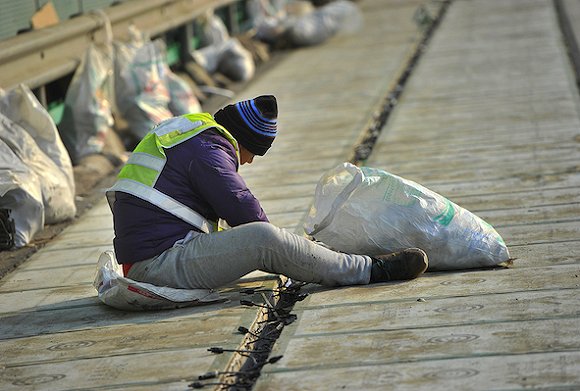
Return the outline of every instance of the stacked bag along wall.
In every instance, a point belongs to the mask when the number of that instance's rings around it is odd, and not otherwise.
[[[75,186],[70,158],[62,142],[55,124],[53,120],[28,87],[21,85],[7,93],[0,89],[0,146],[3,168],[0,172],[0,208],[10,210],[10,217],[15,224],[14,247],[21,247],[29,243],[33,236],[47,224],[58,223],[72,218],[76,215],[75,194]]]

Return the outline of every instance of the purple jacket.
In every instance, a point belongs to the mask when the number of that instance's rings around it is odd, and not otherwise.
[[[230,142],[213,129],[209,129],[184,142],[166,150],[167,161],[155,186],[159,190],[198,212],[209,220],[215,221],[219,218],[223,219],[232,227],[242,224],[257,221],[268,222],[267,216],[237,171],[239,163],[234,148]],[[114,247],[118,263],[133,263],[151,258],[171,247],[178,240],[184,238],[189,231],[197,229],[177,217],[145,201],[126,193],[117,192],[113,211],[114,229],[115,233]]]

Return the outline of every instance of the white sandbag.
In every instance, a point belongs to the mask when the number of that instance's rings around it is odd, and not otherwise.
[[[192,89],[187,83],[187,82],[174,73],[168,68],[166,71],[166,80],[170,95],[170,100],[168,106],[168,108],[174,116],[177,116],[190,113],[199,113],[203,111],[200,103],[193,93]]]
[[[220,17],[215,15],[213,9],[211,9],[198,19],[201,29],[199,36],[200,40],[200,46],[205,47],[219,44],[228,40],[230,36],[226,26]]]
[[[288,8],[298,11],[299,8],[305,13],[311,12],[315,9],[311,2],[303,0],[294,0],[290,3],[286,0],[248,0],[246,3],[246,10],[250,23],[253,27],[255,33],[254,37],[261,41],[273,44],[279,39],[288,27],[294,23],[294,15],[290,15]]]
[[[67,182],[74,191],[74,180],[72,166],[70,157],[63,143],[59,132],[52,118],[33,93],[26,85],[21,84],[7,92],[0,89],[0,111],[27,131],[34,139],[39,147],[61,170],[67,178]]]
[[[230,38],[225,41],[196,50],[191,53],[192,57],[197,64],[202,66],[210,75],[218,71],[229,78],[234,81],[245,81],[249,80],[254,76],[255,70],[255,64],[251,53],[235,38]]]
[[[112,83],[113,69],[113,63],[110,52],[97,49],[94,45],[90,45],[81,63],[75,73],[65,96],[65,106],[63,116],[59,126],[59,130],[64,143],[72,159],[75,164],[88,155],[102,153],[108,133],[113,131],[113,119],[111,106],[113,89]]]
[[[375,168],[364,167],[360,168],[349,163],[344,163],[325,174],[317,185],[314,202],[304,226],[307,234],[339,251],[361,254],[378,255],[412,247],[422,248],[429,256],[429,270],[443,270],[473,268],[497,265],[510,259],[506,244],[493,227],[472,213],[434,192],[414,182]]]
[[[191,52],[192,57],[195,62],[200,66],[206,70],[209,74],[213,74],[217,71],[222,55],[226,45],[226,42],[222,42],[220,43],[200,48]]]
[[[42,229],[44,225],[44,209],[41,188],[38,176],[27,167],[5,142],[0,139],[0,162],[2,169],[0,169],[0,208],[10,210],[10,217],[14,222],[15,229],[14,238],[14,247],[19,248],[25,246],[33,239],[34,235]],[[3,128],[2,122],[4,117],[0,115],[0,128]]]
[[[254,76],[255,70],[255,64],[251,53],[243,47],[239,41],[235,38],[230,37],[226,27],[221,19],[210,11],[202,21],[201,48],[191,52],[192,57],[197,64],[202,66],[210,75],[218,71],[229,78],[234,81],[245,81],[249,80]]]
[[[27,87],[20,84],[19,87],[6,93],[0,90],[0,111],[2,118],[2,125],[0,129],[0,137],[29,169],[42,179],[40,182],[44,207],[44,221],[47,225],[64,221],[74,217],[76,213],[75,196],[75,187],[70,158],[61,140],[53,120]]]
[[[127,121],[130,133],[135,137],[140,140],[157,124],[173,116],[168,107],[170,100],[170,94],[166,84],[166,73],[167,65],[165,57],[165,45],[162,40],[149,41],[144,37],[135,39],[128,43],[115,42],[115,95],[117,106],[122,117]]]
[[[219,72],[234,81],[248,81],[255,75],[255,64],[251,53],[241,45],[238,39],[233,38],[228,41],[223,49],[218,67]]]
[[[288,30],[288,37],[293,44],[299,46],[308,46],[320,44],[340,32],[351,33],[357,30],[361,27],[363,18],[361,12],[356,5],[352,1],[344,0],[337,0],[321,7],[312,12],[297,19],[293,25]]]
[[[121,265],[117,263],[114,253],[110,250],[102,253],[99,258],[97,265],[97,272],[93,284],[98,293],[98,298],[106,305],[125,311],[137,311],[171,309],[226,301],[215,291],[203,289],[178,289],[167,287],[161,287],[132,280],[123,276]]]

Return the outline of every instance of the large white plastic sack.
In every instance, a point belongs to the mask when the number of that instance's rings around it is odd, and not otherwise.
[[[204,68],[208,73],[212,74],[218,71],[234,81],[245,81],[249,80],[254,76],[255,70],[255,64],[251,53],[235,38],[228,38],[226,41],[218,43],[195,50],[191,54],[196,63]]]
[[[234,81],[245,81],[249,80],[254,76],[255,70],[255,64],[251,53],[242,46],[238,39],[230,37],[222,20],[210,11],[205,17],[205,22],[202,27],[202,33],[201,48],[191,52],[192,58],[210,74],[212,74],[218,71]]]
[[[11,149],[26,166],[40,178],[40,182],[44,207],[44,221],[47,225],[64,221],[74,217],[76,213],[75,196],[75,187],[71,161],[51,117],[34,96],[28,87],[21,85],[15,89],[7,92],[0,91],[0,112],[2,116],[2,125],[0,129],[0,137]]]
[[[288,35],[290,40],[294,45],[301,46],[308,46],[320,44],[338,33],[351,33],[360,28],[363,22],[362,14],[358,7],[352,1],[344,0],[337,0],[321,7],[310,13],[300,17],[294,23],[288,30]]]
[[[440,195],[414,182],[375,168],[364,167],[360,168],[349,163],[344,163],[324,174],[317,186],[314,203],[304,226],[306,233],[337,250],[345,252],[370,255],[378,255],[416,246],[427,252],[430,270],[445,270],[483,267],[497,265],[510,259],[506,244],[493,227],[477,216]]]
[[[255,64],[251,53],[235,38],[231,38],[226,44],[223,50],[220,61],[218,66],[218,70],[233,81],[248,81],[255,75]]]
[[[127,121],[130,133],[138,139],[142,139],[155,125],[173,116],[168,107],[171,99],[166,80],[167,63],[165,57],[165,45],[162,40],[148,41],[146,37],[139,37],[138,33],[134,33],[135,39],[128,43],[115,42],[115,97],[117,106],[123,118]]]
[[[227,28],[221,18],[215,15],[213,10],[208,10],[205,15],[204,15],[198,19],[201,28],[200,37],[200,44],[202,47],[214,45],[222,43],[228,40],[230,36]]]
[[[27,167],[5,142],[0,139],[0,163],[2,167],[0,171],[0,208],[10,210],[10,217],[14,222],[15,226],[14,245],[15,248],[19,248],[29,244],[35,234],[43,228],[44,222],[44,208],[40,183],[38,176]],[[2,123],[5,118],[0,113],[0,128],[3,127]]]
[[[176,116],[191,113],[199,113],[203,111],[200,103],[193,93],[192,89],[187,83],[187,82],[174,73],[168,68],[166,74],[167,76],[166,80],[170,95],[170,100],[168,107],[172,114]]]
[[[98,293],[98,298],[106,305],[125,311],[137,311],[170,309],[221,302],[225,300],[216,292],[204,289],[178,289],[167,287],[160,287],[148,283],[138,282],[123,276],[122,267],[118,264],[112,251],[108,250],[100,255],[97,265],[97,272],[93,284]]]
[[[105,145],[105,141],[109,132],[113,131],[113,119],[111,106],[113,89],[112,83],[113,71],[113,64],[111,53],[104,50],[97,49],[94,45],[90,45],[81,63],[76,71],[66,94],[64,114],[59,126],[60,133],[73,161],[77,163],[86,156],[97,153],[101,153]]]
[[[59,132],[52,118],[32,92],[26,85],[21,84],[6,93],[0,89],[0,111],[27,131],[34,139],[39,147],[60,169],[65,174],[67,183],[74,190],[74,179],[71,160],[69,155],[63,143]]]
[[[315,9],[310,1],[300,0],[293,0],[290,2],[287,0],[248,0],[246,3],[246,11],[251,24],[255,32],[255,38],[264,42],[270,43],[274,43],[281,38],[286,29],[294,23],[295,16],[288,12],[289,5],[292,10],[301,10],[305,13],[311,12]]]

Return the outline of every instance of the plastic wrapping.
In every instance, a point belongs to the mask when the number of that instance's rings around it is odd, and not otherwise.
[[[167,287],[161,287],[132,280],[123,276],[122,267],[118,264],[112,251],[105,251],[100,255],[97,265],[97,272],[93,284],[98,293],[98,299],[105,304],[120,310],[131,311],[157,310],[170,309],[221,302],[225,300],[215,291],[203,289],[178,289]]]
[[[212,74],[218,71],[234,81],[246,81],[251,79],[255,73],[255,64],[251,53],[241,45],[238,39],[230,37],[225,26],[220,18],[210,13],[206,17],[206,22],[203,28],[203,35],[207,38],[201,42],[206,44],[199,49],[192,52],[192,58],[210,74]]]
[[[63,117],[59,125],[60,134],[73,162],[77,163],[83,158],[88,155],[102,152],[104,147],[108,132],[113,131],[113,120],[111,103],[113,90],[112,81],[113,64],[110,52],[101,51],[92,44],[87,51],[83,60],[76,71],[66,94]]]
[[[337,0],[319,8],[312,12],[297,19],[289,29],[288,34],[290,40],[294,45],[301,46],[310,46],[320,44],[338,33],[352,33],[361,27],[363,22],[363,17],[361,12],[355,4],[347,0]]]
[[[0,140],[0,163],[3,167],[0,171],[0,208],[10,210],[10,217],[14,222],[15,229],[14,236],[14,247],[19,248],[24,246],[32,240],[35,234],[43,228],[44,222],[44,208],[40,183],[37,175],[28,168],[4,141]],[[4,126],[5,117],[0,113],[0,131]]]
[[[477,216],[440,195],[414,182],[378,169],[366,167],[360,168],[349,163],[343,163],[323,176],[317,186],[314,203],[304,226],[307,234],[339,251],[373,256],[418,246],[429,255],[429,270],[463,269],[496,265],[511,259],[506,244],[493,227]]]
[[[145,37],[139,37],[138,33],[134,33],[134,39],[129,43],[115,43],[115,94],[117,107],[123,118],[127,121],[130,133],[135,137],[140,140],[157,124],[173,116],[168,106],[171,99],[166,82],[166,73],[168,69],[165,58],[165,45],[162,40],[147,41]]]
[[[286,11],[288,0],[248,0],[246,3],[246,8],[251,24],[255,30],[255,37],[263,42],[274,43],[280,38],[286,29],[291,23],[291,18]],[[309,10],[314,8],[311,2],[300,1],[310,7]]]
[[[74,217],[76,213],[74,180],[70,158],[61,140],[57,129],[51,117],[32,93],[28,87],[22,85],[6,93],[0,90],[0,111],[3,115],[0,130],[0,137],[12,151],[39,179],[44,209],[44,223],[49,224],[61,222]]]
[[[167,84],[170,94],[170,99],[168,107],[172,114],[176,116],[191,113],[199,113],[203,111],[200,103],[193,93],[187,82],[168,69],[166,74],[167,76]]]

